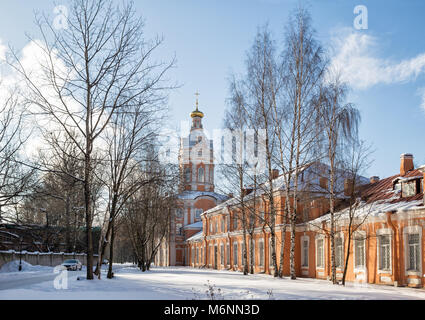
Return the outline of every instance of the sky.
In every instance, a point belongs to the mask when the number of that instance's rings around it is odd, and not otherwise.
[[[386,177],[399,172],[400,153],[413,153],[417,166],[425,164],[425,41],[423,35],[425,24],[425,0],[398,1],[392,0],[313,0],[299,2],[306,4],[310,11],[317,38],[330,55],[331,63],[339,67],[344,78],[352,88],[348,98],[361,112],[360,138],[372,145],[374,152],[371,157],[374,162],[364,175]],[[252,44],[257,28],[267,23],[278,45],[283,39],[283,31],[289,15],[299,0],[211,0],[207,1],[183,0],[136,0],[135,5],[137,11],[145,20],[145,34],[149,38],[159,35],[164,37],[164,43],[157,54],[158,59],[169,60],[175,55],[177,64],[168,75],[170,81],[180,86],[170,93],[169,101],[170,113],[169,122],[163,125],[173,128],[178,127],[181,121],[190,120],[189,114],[195,107],[195,92],[199,90],[199,108],[205,113],[204,126],[208,131],[221,127],[228,94],[229,76],[243,73],[246,52]],[[8,44],[19,50],[28,44],[26,33],[33,34],[34,11],[42,11],[54,16],[54,8],[58,5],[66,5],[66,1],[17,1],[0,1],[0,57]],[[353,9],[360,4],[367,8],[367,29],[356,29],[354,23],[357,16]]]

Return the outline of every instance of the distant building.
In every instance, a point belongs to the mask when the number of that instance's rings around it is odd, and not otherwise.
[[[201,231],[202,227],[201,214],[228,199],[227,197],[214,192],[214,162],[213,141],[207,138],[204,132],[202,121],[204,115],[198,108],[198,99],[196,102],[196,109],[190,114],[192,121],[190,132],[188,137],[183,137],[180,142],[179,159],[179,167],[181,180],[179,188],[181,193],[178,196],[178,207],[176,208],[170,223],[170,233],[169,238],[161,247],[156,257],[156,264],[164,266],[179,266],[188,265],[189,261],[186,248],[185,241],[193,235]]]

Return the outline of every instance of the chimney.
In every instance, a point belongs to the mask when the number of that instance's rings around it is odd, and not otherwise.
[[[370,179],[370,183],[373,184],[381,180],[380,179],[378,176],[372,176]]]
[[[325,177],[320,177],[319,180],[319,186],[324,189],[328,189],[328,179]]]
[[[272,174],[272,179],[276,179],[279,175],[279,170],[277,169],[273,169]]]
[[[404,154],[403,154],[399,157],[401,158],[400,171],[400,175],[403,176],[410,171],[414,169],[413,160],[413,155],[408,153]]]
[[[353,180],[348,178],[344,180],[344,195],[347,196],[352,196],[354,191]]]
[[[244,188],[242,191],[242,197],[244,197],[249,194],[253,191],[253,188]]]

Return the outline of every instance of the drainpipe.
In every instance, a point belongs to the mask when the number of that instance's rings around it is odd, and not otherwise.
[[[392,214],[396,211],[388,211],[390,212],[386,212],[386,216],[387,224],[390,226],[394,233],[394,237],[393,256],[393,260],[394,280],[394,286],[398,286],[399,278],[399,267],[398,265],[399,259],[397,247],[397,242],[400,246],[399,237],[399,236],[397,228],[392,222],[391,218]]]

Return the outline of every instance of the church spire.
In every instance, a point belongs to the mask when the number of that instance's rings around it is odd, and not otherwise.
[[[196,99],[196,110],[194,111],[190,114],[192,118],[199,117],[199,118],[203,118],[204,116],[203,112],[199,111],[198,106],[199,108],[198,103],[198,99],[199,95],[200,95],[198,91],[195,93]]]

